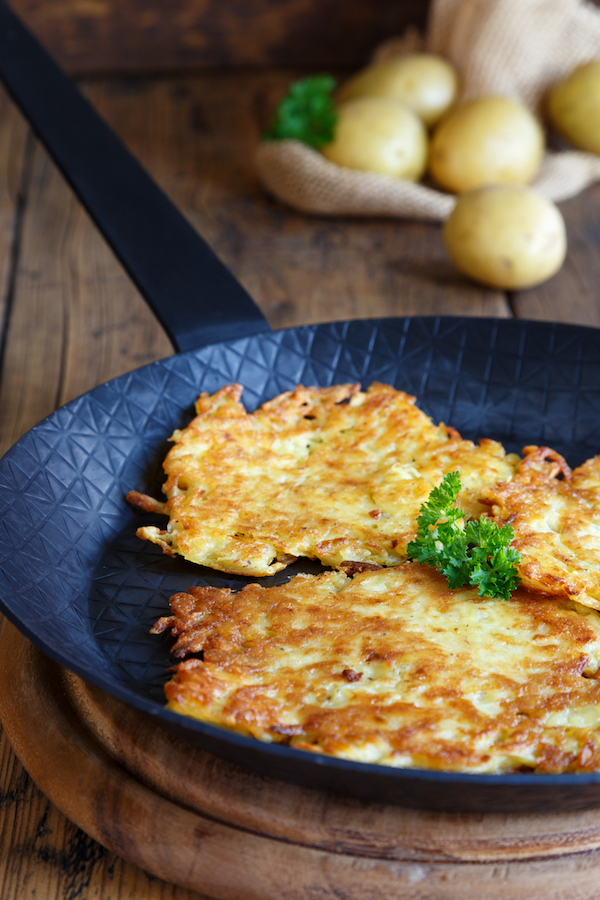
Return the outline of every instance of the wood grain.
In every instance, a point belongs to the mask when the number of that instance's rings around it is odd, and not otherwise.
[[[40,653],[7,623],[0,636],[0,712],[15,748],[35,779],[67,815],[107,847],[149,871],[185,887],[202,889],[218,900],[308,900],[317,896],[354,900],[377,897],[386,900],[538,900],[591,900],[596,897],[600,863],[600,811],[536,816],[437,815],[342,799],[249,774],[176,741],[146,718],[70,676]],[[151,784],[157,771],[162,790]],[[97,736],[110,732],[108,745]],[[36,737],[43,730],[43,745]]]
[[[5,329],[12,290],[13,263],[17,248],[21,204],[27,185],[30,144],[27,127],[22,118],[8,98],[4,90],[0,88],[0,348],[5,340]]]
[[[600,328],[600,184],[592,186],[577,197],[560,205],[566,222],[568,242],[568,254],[564,265],[556,276],[536,288],[514,294],[513,302],[515,314],[520,318],[576,323]]]
[[[375,46],[385,38],[402,32],[409,22],[425,23],[427,0],[353,0],[352,4],[341,0],[229,0],[225,4],[219,0],[12,0],[13,7],[65,68],[74,74],[182,71],[187,68],[242,66],[301,66],[314,69],[339,66],[358,67],[366,62]]]
[[[223,74],[164,82],[143,82],[134,98],[129,91],[94,86],[90,94],[96,105],[258,302],[274,328],[306,323],[372,316],[454,313],[464,315],[510,316],[505,295],[466,282],[453,269],[444,252],[439,225],[383,220],[357,221],[313,218],[297,214],[265,195],[254,170],[253,155],[261,131],[277,101],[296,73],[286,71],[247,75]]]
[[[134,83],[91,83],[86,90],[94,104],[255,298],[274,327],[369,316],[446,314],[506,316],[510,312],[504,295],[465,282],[446,259],[437,225],[386,221],[340,221],[313,219],[291,212],[264,194],[251,163],[262,120],[291,77],[292,73],[230,74]],[[55,407],[109,378],[173,352],[166,337],[43,150],[35,146],[20,238],[21,252],[16,275],[13,309],[8,328],[5,374],[0,385],[0,445],[4,449]]]

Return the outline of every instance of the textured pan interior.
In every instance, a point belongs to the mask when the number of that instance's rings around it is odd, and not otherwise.
[[[131,488],[160,495],[161,465],[170,431],[188,421],[199,390],[213,391],[233,380],[245,384],[244,403],[250,408],[298,383],[324,385],[348,381],[385,381],[416,395],[420,406],[437,421],[447,421],[468,438],[494,437],[516,451],[526,443],[548,444],[563,453],[573,466],[600,451],[600,331],[570,326],[507,320],[417,318],[360,321],[313,326],[263,334],[174,356],[111,381],[63,407],[24,436],[0,462],[0,602],[2,610],[42,649],[87,679],[156,717],[167,728],[194,743],[270,774],[369,798],[444,809],[568,808],[600,803],[600,776],[468,776],[395,770],[340,761],[253,741],[164,711],[162,687],[170,661],[168,636],[152,637],[147,630],[168,609],[169,594],[194,584],[241,585],[245,579],[221,575],[163,555],[158,548],[135,538],[136,526],[151,519],[129,508],[122,497]]]

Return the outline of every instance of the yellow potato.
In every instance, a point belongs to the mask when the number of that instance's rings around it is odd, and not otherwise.
[[[527,184],[535,174],[540,164],[544,148],[544,138],[541,126],[532,114],[519,102],[503,97],[487,97],[468,102],[455,109],[438,126],[430,143],[429,170],[435,181],[442,187],[452,192],[459,193],[488,184],[505,183]]]
[[[424,172],[427,155],[427,133],[422,121],[406,106],[391,100],[376,98],[362,98],[339,106],[334,141],[320,148],[327,159],[341,166],[385,174],[412,181],[417,180]]]
[[[557,207],[530,188],[516,185],[494,185],[477,189],[460,196],[443,229],[444,242],[451,257],[459,269],[475,280],[497,288],[512,290],[530,287],[549,278],[560,269],[566,254],[566,234],[564,221]]]
[[[378,97],[390,99],[405,103],[430,127],[434,125],[455,101],[458,88],[458,78],[454,68],[440,56],[426,53],[416,53],[396,56],[367,67],[349,80],[338,92],[338,102],[342,103],[362,97]]]
[[[600,59],[579,67],[565,80],[554,86],[548,97],[548,114],[553,127],[574,145],[580,149],[600,154]]]

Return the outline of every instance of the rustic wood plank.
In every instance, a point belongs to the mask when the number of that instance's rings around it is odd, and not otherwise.
[[[567,225],[568,248],[567,258],[563,267],[556,276],[538,287],[530,290],[516,293],[513,299],[514,309],[517,316],[523,318],[569,322],[600,328],[600,183],[590,187],[577,197],[560,205]]]
[[[0,333],[2,346],[5,334],[6,317],[9,311],[13,276],[14,255],[19,234],[19,216],[22,194],[27,186],[27,164],[30,153],[27,127],[4,92],[0,89]],[[15,870],[15,858],[8,855],[10,846],[14,848],[16,842],[24,842],[26,833],[31,831],[28,824],[29,819],[37,821],[32,833],[37,833],[40,810],[50,805],[28,777],[16,759],[0,727],[0,897],[19,896],[13,891]]]
[[[365,63],[378,43],[389,37],[401,34],[409,24],[424,28],[429,0],[353,0],[352,4],[341,0],[230,0],[226,3],[215,0],[12,0],[13,7],[68,71],[76,75],[116,73],[154,73],[223,66],[300,66],[313,69],[340,66],[355,68]]]
[[[59,405],[105,380],[172,352],[169,341],[45,152],[38,146],[34,152],[28,202],[24,213],[21,246],[0,391],[0,446],[4,451],[25,431]]]
[[[5,323],[12,285],[14,256],[18,234],[21,194],[25,187],[27,176],[30,151],[27,138],[28,130],[24,121],[8,98],[4,90],[0,88],[0,336],[4,335]]]
[[[199,67],[293,65],[315,68],[338,66],[358,67],[367,60],[375,46],[385,38],[402,32],[408,23],[425,23],[427,0],[354,0],[351,4],[341,0],[230,0],[226,3],[215,0],[42,0],[12,0],[13,7],[68,71],[79,75],[115,71],[121,73],[175,71]]]
[[[333,220],[297,214],[266,195],[254,171],[253,156],[261,131],[279,97],[296,74],[287,71],[275,73],[206,75],[199,78],[138,84],[135,103],[125,87],[93,86],[90,93],[95,103],[251,293],[275,328],[304,323],[370,316],[448,314],[506,316],[511,314],[504,295],[469,283],[456,273],[444,252],[439,225],[387,220]]]
[[[74,396],[109,378],[170,352],[170,344],[87,217],[43,151],[37,147],[34,156],[29,204],[24,218],[21,251],[4,363],[4,374],[0,388],[0,443],[4,450],[37,421]]]
[[[439,226],[406,222],[327,220],[295,214],[267,196],[257,180],[252,160],[263,120],[292,75],[288,73],[243,75],[235,73],[159,82],[95,83],[88,85],[89,97],[260,304],[274,327],[357,317],[419,314],[510,315],[504,295],[471,284],[454,272],[443,250]],[[35,148],[28,205],[24,214],[21,252],[0,399],[0,445],[5,449],[25,431],[57,406],[101,382],[171,352],[166,337],[42,149]]]
[[[23,237],[6,344],[0,400],[0,444],[2,452],[22,433],[67,396],[66,392],[78,393],[125,368],[131,368],[171,352],[168,341],[53,167],[38,147],[34,155],[31,185],[22,183],[27,156],[27,127],[2,92],[0,96],[0,315],[3,325],[11,286],[14,238]],[[9,900],[95,896],[123,900],[142,896],[151,900],[192,900],[196,895],[154,879],[108,852],[71,823],[43,796],[25,773],[0,728],[0,896]],[[30,212],[22,235],[16,235],[20,191],[30,187]],[[82,291],[91,302],[79,304]]]
[[[69,900],[89,898],[104,900],[201,900],[203,895],[169,884],[150,875],[106,849],[73,824],[42,794],[17,760],[6,739],[2,737],[0,741],[0,896],[5,900]]]

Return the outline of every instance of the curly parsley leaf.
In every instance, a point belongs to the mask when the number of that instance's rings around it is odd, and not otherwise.
[[[520,553],[509,546],[515,534],[509,524],[501,528],[488,518],[482,517],[477,521],[465,522],[465,513],[454,505],[461,487],[460,475],[457,471],[446,475],[440,485],[432,490],[427,502],[421,506],[417,524],[417,538],[408,544],[407,551],[409,558],[439,569],[446,577],[450,588],[458,588],[467,585],[477,586],[480,598],[485,596],[507,600],[519,583],[516,565],[520,559]]]
[[[336,81],[328,75],[318,75],[305,78],[292,84],[287,94],[281,102],[270,126],[263,136],[267,140],[295,139],[315,148],[331,142],[333,138],[338,116],[334,108],[332,94]]]

